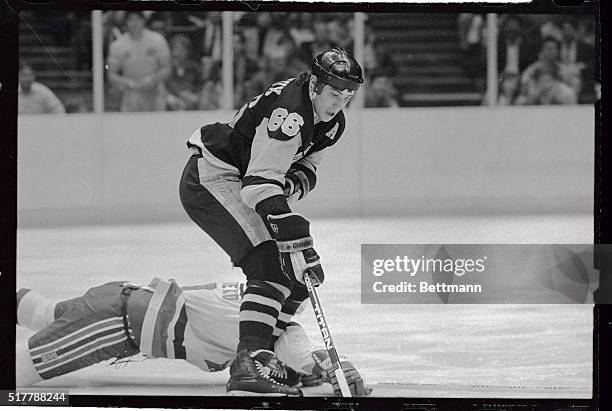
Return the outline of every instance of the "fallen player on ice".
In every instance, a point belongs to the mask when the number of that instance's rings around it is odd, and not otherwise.
[[[238,339],[239,309],[244,283],[227,282],[180,288],[174,280],[165,281],[155,277],[148,286],[140,286],[124,281],[111,282],[89,289],[83,296],[59,302],[50,301],[34,290],[22,289],[17,292],[17,324],[36,332],[28,340],[27,345],[17,346],[17,387],[24,387],[81,369],[106,360],[128,358],[139,353],[155,358],[182,359],[205,371],[219,371],[229,366],[235,356],[235,349]],[[333,372],[327,351],[315,348],[299,324],[291,322],[275,343],[274,352],[279,360],[270,362],[265,372],[271,381],[296,387],[331,383],[336,396],[340,394],[340,388]],[[341,361],[342,367],[353,396],[369,395],[373,389],[366,386],[363,377],[350,361]]]

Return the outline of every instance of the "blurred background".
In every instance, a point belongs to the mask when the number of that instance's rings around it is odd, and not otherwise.
[[[594,78],[594,33],[593,16],[532,14],[510,15],[396,13],[392,14],[279,12],[194,12],[144,11],[142,24],[163,36],[170,51],[171,75],[164,80],[166,100],[163,110],[209,110],[223,108],[238,108],[244,100],[260,93],[272,82],[290,77],[309,68],[314,55],[332,46],[342,47],[359,56],[367,74],[365,107],[393,107],[542,104],[593,103],[597,94]],[[93,90],[95,69],[92,56],[99,51],[108,62],[109,47],[123,34],[130,31],[126,11],[89,12],[81,11],[60,12],[24,11],[20,35],[20,59],[34,70],[38,81],[51,89],[59,98],[68,113],[94,110]],[[120,111],[121,91],[107,81],[104,88],[104,111]],[[223,73],[224,64],[233,66],[233,82],[224,85]],[[496,84],[487,84],[487,66],[496,65]],[[93,49],[92,28],[101,30],[100,49]],[[542,89],[558,81],[562,90],[545,96]],[[497,88],[497,98],[489,103],[486,90]],[[223,87],[233,89],[230,101],[224,101]],[[228,39],[232,50],[224,55]]]
[[[509,14],[241,12],[97,11],[31,11],[23,11],[20,29],[19,152],[19,223],[26,224],[175,220],[184,217],[176,196],[177,181],[187,154],[184,143],[194,130],[207,122],[229,122],[235,110],[270,84],[309,69],[313,56],[334,45],[351,51],[365,69],[366,83],[347,110],[348,123],[346,135],[323,164],[321,186],[300,207],[316,216],[350,215],[354,216],[435,213],[592,213],[594,101],[599,98],[599,85],[595,80],[594,16],[582,15]],[[147,42],[129,42],[146,31]],[[40,135],[45,135],[45,150],[40,149]]]

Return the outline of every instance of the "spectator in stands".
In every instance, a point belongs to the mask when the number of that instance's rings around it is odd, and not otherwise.
[[[558,16],[550,15],[545,20],[545,21],[540,24],[540,38],[543,39],[550,37],[560,42],[562,39],[562,34],[561,29],[559,23],[558,25],[559,18]]]
[[[303,61],[311,62],[315,56],[332,47],[331,43],[329,42],[328,27],[326,22],[321,18],[316,18],[313,23],[314,40],[311,42],[303,42],[300,49],[300,56]]]
[[[537,58],[537,46],[525,36],[526,30],[526,25],[520,17],[515,15],[510,15],[503,21],[498,40],[498,70],[503,73],[519,73],[524,70],[527,66]]]
[[[311,65],[308,64],[302,60],[298,50],[299,49],[295,48],[289,53],[288,58],[287,67],[292,76],[296,76],[302,72],[308,71],[311,69]]]
[[[201,66],[202,72],[203,85],[200,93],[198,107],[199,110],[215,110],[220,108],[221,104],[220,104],[223,91],[221,76],[221,61],[214,61],[208,57],[203,57]]]
[[[171,73],[169,47],[165,37],[145,27],[145,17],[141,11],[129,11],[126,15],[126,33],[122,34],[110,47],[107,65],[109,82],[122,91],[121,111],[158,111],[165,110],[166,102],[166,90],[163,83]]]
[[[256,32],[254,33],[252,46],[254,47],[255,53],[253,57],[259,59],[263,54],[264,44],[268,35],[268,31],[273,30],[272,25],[272,16],[270,12],[260,12],[255,14],[255,24]]]
[[[559,58],[559,42],[553,37],[546,37],[543,40],[540,52],[539,51],[538,60],[526,68],[523,72],[521,78],[521,94],[528,95],[527,89],[534,88],[532,83],[536,81],[534,77],[536,71],[542,69],[546,72],[555,73],[555,77],[570,86],[574,85],[576,81],[577,72],[563,67]],[[577,94],[574,89],[574,94]]]
[[[236,12],[237,23],[235,25],[235,30],[244,34],[245,40],[245,49],[248,57],[255,60],[259,58],[259,27],[257,24],[258,15],[262,13],[246,12]]]
[[[290,55],[289,57],[284,49],[278,49],[270,56],[262,59],[261,64],[262,66],[260,71],[255,74],[247,86],[249,91],[255,95],[265,91],[266,87],[275,82],[287,79],[298,74],[292,71],[288,64]]]
[[[103,39],[104,37],[103,45],[104,43],[103,51],[105,59],[107,58],[109,49],[111,44],[120,37],[122,33],[125,20],[125,10],[112,10],[104,12],[103,17]]]
[[[111,10],[103,13],[103,52],[104,60],[107,61],[110,47],[110,45],[122,35],[125,21],[125,10]],[[122,92],[107,81],[105,84],[105,97],[104,101],[105,107],[105,111],[109,112],[121,110],[120,109],[122,97]]]
[[[540,66],[534,70],[532,77],[532,81],[529,83],[525,93],[518,97],[517,104],[532,105],[571,104],[577,104],[577,96],[572,88],[562,81],[557,67],[551,66]]]
[[[365,27],[364,52],[364,64],[363,64],[366,74],[376,69],[378,65],[376,55],[376,34],[372,28],[368,24]]]
[[[397,65],[390,54],[385,50],[384,45],[377,42],[376,35],[370,26],[366,26],[365,31],[364,58],[364,64],[366,76],[373,72],[382,73],[391,78],[395,77],[397,74]]]
[[[170,30],[169,30],[172,25],[172,12],[155,11],[147,18],[149,28],[167,38],[170,36]]]
[[[330,43],[335,47],[339,47],[344,49],[352,53],[353,41],[351,33],[349,31],[348,22],[343,16],[329,21],[327,29]]]
[[[313,17],[313,13],[291,13],[295,15],[292,20],[296,23],[290,28],[289,32],[295,44],[298,49],[302,46],[303,43],[311,43],[315,40],[313,29],[312,31]]]
[[[197,55],[208,58],[214,62],[222,60],[222,26],[221,28],[222,19],[221,12],[216,12],[197,13],[193,12],[186,16],[186,21],[194,26],[192,37]]]
[[[479,91],[483,91],[485,87],[486,59],[486,55],[483,40],[483,33],[485,22],[483,16],[479,14],[463,13],[458,16],[459,38],[460,47],[463,52],[463,66],[464,70],[472,80],[475,88]]]
[[[365,107],[398,107],[397,95],[398,93],[393,84],[392,80],[383,72],[376,72],[371,74],[369,84],[366,89],[365,102]]]
[[[303,61],[297,48],[295,43],[289,34],[284,34],[279,40],[278,47],[267,57],[279,64],[284,64],[286,69],[282,71],[280,75],[287,75],[290,77],[296,76],[301,72],[310,70],[310,64]],[[275,78],[274,81],[278,81]]]
[[[284,18],[286,13],[269,13],[270,17],[269,19],[265,18],[261,20],[264,25],[260,31],[260,55],[269,58],[282,52],[286,55],[288,55],[292,46],[293,42],[288,32],[284,27]]]
[[[562,23],[561,31],[562,35],[559,52],[561,71],[565,77],[573,80],[572,86],[578,95],[581,102],[593,102],[594,90],[594,45],[590,44],[579,37],[577,23],[571,19],[565,19]]]
[[[65,113],[65,109],[62,103],[52,91],[44,85],[36,81],[35,73],[31,66],[25,63],[20,63],[19,72],[18,105],[18,114]]]
[[[513,105],[517,104],[517,99],[519,95],[520,89],[520,76],[518,72],[510,71],[505,71],[500,77],[500,92],[498,98],[497,105]]]
[[[192,57],[191,39],[181,34],[172,37],[170,42],[171,52],[171,73],[165,83],[168,92],[167,99],[167,107],[171,110],[192,110],[197,109],[201,85],[201,70],[199,65]]]
[[[245,44],[245,35],[241,32],[235,32],[234,35],[233,49],[234,69],[234,102],[240,104],[248,97],[244,92],[244,88],[247,82],[249,82],[259,70],[259,63],[247,55]]]

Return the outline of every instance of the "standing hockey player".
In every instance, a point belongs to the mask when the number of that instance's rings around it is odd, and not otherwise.
[[[303,216],[292,212],[287,198],[303,199],[316,185],[316,170],[325,149],[337,142],[345,128],[343,109],[363,82],[361,66],[343,49],[333,48],[318,55],[313,61],[312,71],[272,85],[263,93],[246,103],[229,123],[216,123],[204,126],[192,135],[187,144],[192,153],[184,170],[180,184],[180,199],[188,215],[226,251],[234,265],[240,267],[246,276],[247,285],[240,308],[239,335],[236,361],[231,365],[227,391],[231,395],[300,395],[299,390],[279,383],[261,373],[275,353],[269,351],[299,306],[308,296],[303,279],[306,270],[314,274],[317,286],[323,282],[324,274],[310,234],[309,223]]]
[[[235,346],[238,336],[238,314],[244,283],[233,282],[211,283],[199,286],[181,287],[173,280],[167,281],[156,278],[144,287],[120,280],[91,288],[82,296],[59,302],[49,300],[34,290],[22,289],[17,292],[17,323],[35,332],[25,344],[18,344],[16,351],[17,387],[24,387],[69,373],[112,358],[123,359],[141,352],[148,357],[159,358],[182,359],[205,371],[218,371],[225,368],[235,358]],[[285,363],[276,360],[268,365],[269,375],[289,385],[315,385],[319,382],[330,382],[337,396],[341,393],[325,349],[315,349],[299,324],[291,322],[275,344],[274,350]],[[359,371],[347,360],[343,365],[353,395],[368,395],[372,389],[367,388]]]

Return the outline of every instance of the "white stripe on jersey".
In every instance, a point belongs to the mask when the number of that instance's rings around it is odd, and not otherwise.
[[[175,331],[175,326],[179,318],[180,314],[182,308],[185,303],[185,298],[182,292],[176,302],[175,311],[174,315],[168,326],[167,333],[168,336],[166,342],[167,358],[175,358],[176,354],[174,349]]]
[[[170,288],[170,284],[164,281],[160,281],[150,301],[143,321],[140,342],[140,350],[146,355],[154,357],[153,356],[154,332],[158,314],[164,300]]]

